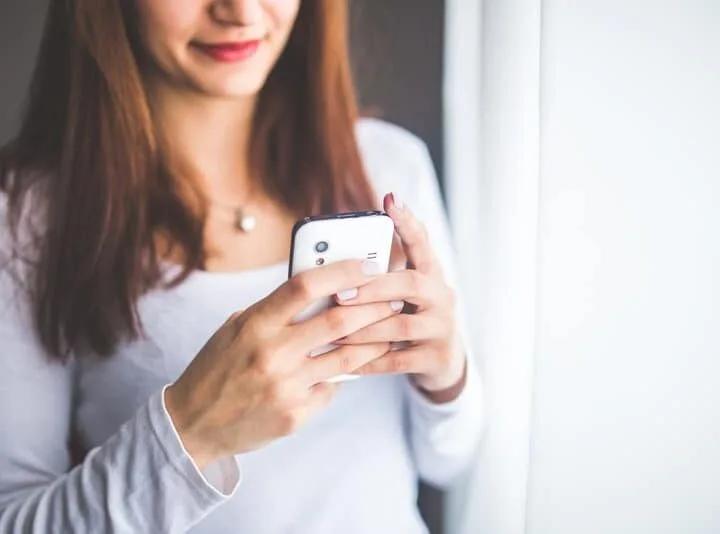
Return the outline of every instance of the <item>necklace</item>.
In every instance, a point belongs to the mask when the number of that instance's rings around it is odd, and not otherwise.
[[[255,215],[247,212],[246,209],[241,206],[232,206],[221,202],[211,201],[211,204],[215,206],[232,212],[233,216],[233,225],[236,230],[243,233],[248,233],[255,229],[257,222]]]
[[[246,213],[243,208],[235,208],[235,228],[243,233],[247,233],[253,230],[256,226],[257,221],[255,216],[251,214]]]

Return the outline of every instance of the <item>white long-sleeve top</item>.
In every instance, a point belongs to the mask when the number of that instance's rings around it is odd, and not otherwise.
[[[416,391],[405,376],[366,377],[344,384],[332,404],[298,432],[261,449],[216,462],[200,473],[182,446],[164,406],[162,391],[181,374],[209,337],[233,311],[246,308],[286,281],[287,263],[236,273],[195,272],[177,288],[149,292],[138,304],[147,333],[142,340],[121,345],[110,359],[101,361],[77,357],[68,365],[49,362],[31,326],[28,304],[15,276],[1,266],[9,251],[4,197],[0,197],[0,510],[0,533],[121,533],[270,534],[293,533],[324,534],[416,534],[427,532],[416,507],[417,477],[443,487],[468,465],[481,432],[483,413],[480,382],[471,357],[468,383],[457,400],[435,406]],[[362,120],[357,130],[365,165],[378,196],[395,190],[426,225],[435,250],[452,278],[452,248],[433,168],[424,144],[403,129],[375,120]],[[72,436],[91,452],[80,465],[71,469],[68,444]]]

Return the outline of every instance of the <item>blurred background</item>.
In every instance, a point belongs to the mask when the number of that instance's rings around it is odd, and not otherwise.
[[[581,3],[564,0],[351,0],[353,57],[362,104],[421,136],[429,146],[446,194],[473,339],[485,382],[489,424],[474,470],[445,497],[423,487],[421,507],[434,534],[713,534],[720,531],[720,210],[720,2],[716,0],[587,0]],[[42,0],[2,0],[0,8],[0,142],[11,135],[26,86],[45,4]]]

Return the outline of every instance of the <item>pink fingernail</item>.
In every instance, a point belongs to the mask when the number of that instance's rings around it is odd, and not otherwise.
[[[404,301],[392,301],[390,304],[391,309],[395,312],[399,312],[403,309],[405,304]]]
[[[348,301],[353,299],[358,296],[358,290],[356,287],[351,289],[347,289],[337,293],[337,298],[341,301]]]

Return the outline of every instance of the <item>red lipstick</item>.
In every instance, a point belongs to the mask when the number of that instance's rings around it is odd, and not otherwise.
[[[237,62],[246,60],[255,55],[261,43],[260,39],[240,42],[234,42],[211,44],[196,43],[194,46],[199,51],[217,61],[226,62]]]

